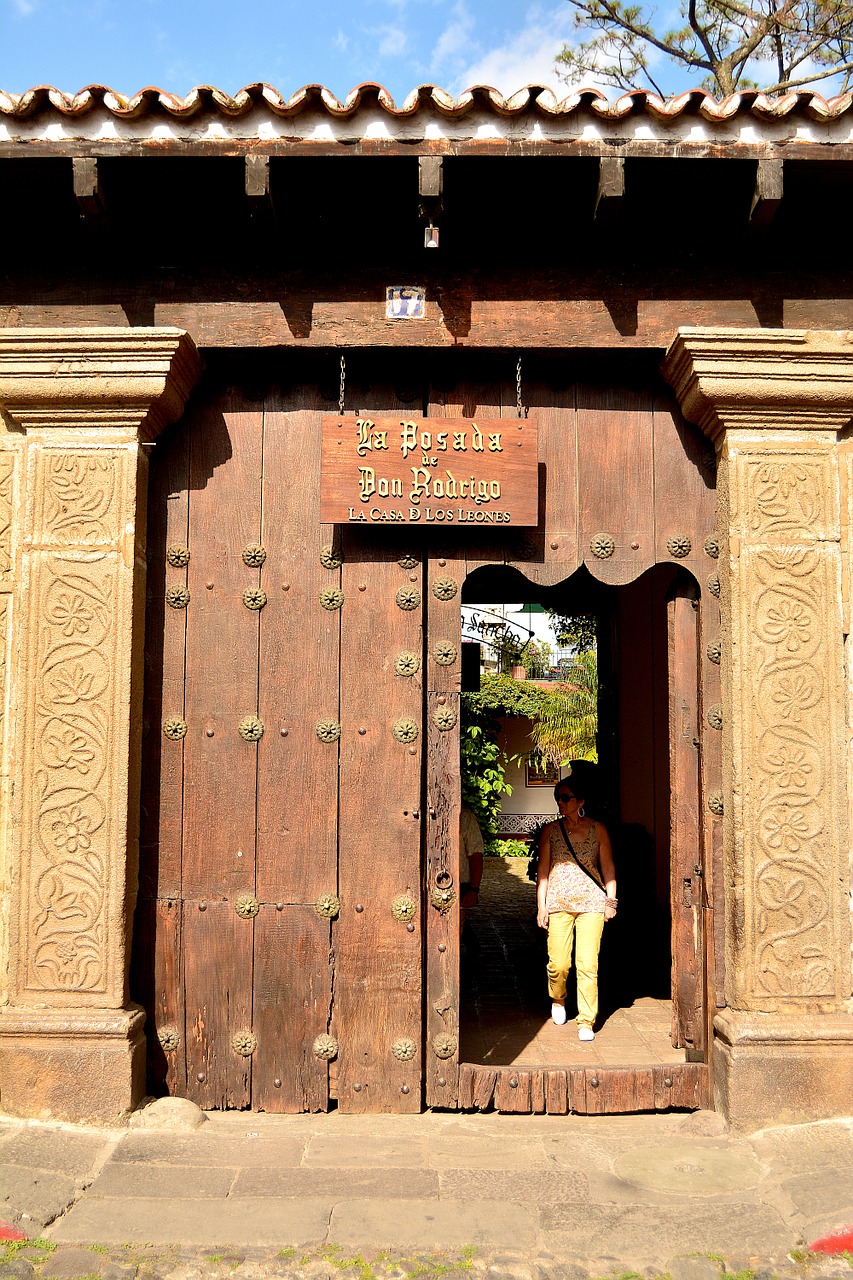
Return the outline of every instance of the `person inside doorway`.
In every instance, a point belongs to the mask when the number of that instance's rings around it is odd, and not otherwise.
[[[594,1041],[594,1026],[598,1012],[598,957],[604,923],[616,915],[617,907],[615,870],[609,835],[604,825],[594,820],[586,811],[582,771],[576,769],[554,787],[560,818],[544,827],[540,838],[537,887],[537,922],[548,934],[548,985],[552,1003],[552,1021],[559,1026],[567,1022],[565,999],[574,941],[578,1009],[577,1024],[579,1041]]]

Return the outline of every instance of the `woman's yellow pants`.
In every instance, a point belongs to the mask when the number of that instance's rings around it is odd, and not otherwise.
[[[552,1000],[560,1001],[565,998],[568,975],[571,969],[573,938],[575,943],[575,963],[577,978],[578,1025],[592,1027],[598,1014],[598,957],[604,921],[603,912],[556,912],[549,915],[548,928],[548,964],[547,968],[549,991]]]

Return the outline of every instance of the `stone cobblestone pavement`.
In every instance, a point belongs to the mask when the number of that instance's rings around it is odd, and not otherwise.
[[[718,1280],[724,1271],[740,1280],[853,1278],[851,1255],[809,1255],[807,1244],[853,1223],[853,1120],[767,1130],[748,1137],[728,1135],[719,1117],[709,1113],[609,1117],[464,1116],[430,1113],[420,1116],[272,1116],[249,1113],[211,1113],[207,1120],[188,1102],[164,1100],[142,1111],[129,1129],[108,1131],[0,1119],[0,1215],[39,1243],[10,1244],[0,1259],[0,1280],[264,1280],[265,1276],[314,1280],[464,1280],[584,1280],[588,1277],[669,1276],[674,1280]]]

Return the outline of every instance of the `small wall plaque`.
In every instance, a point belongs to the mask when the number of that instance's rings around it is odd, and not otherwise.
[[[426,309],[425,289],[415,285],[399,285],[386,287],[386,299],[385,318],[391,320],[406,320],[425,319]]]

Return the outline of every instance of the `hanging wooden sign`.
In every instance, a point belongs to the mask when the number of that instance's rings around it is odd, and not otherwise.
[[[538,458],[536,422],[529,419],[408,418],[401,416],[356,417],[325,415],[322,420],[321,521],[327,523],[454,525],[473,528],[489,524],[536,526],[538,522]]]

